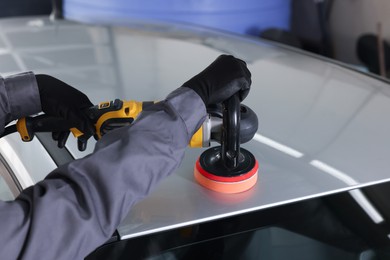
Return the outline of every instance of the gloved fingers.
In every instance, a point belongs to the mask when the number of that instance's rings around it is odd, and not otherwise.
[[[64,132],[60,132],[58,136],[57,144],[59,148],[64,148],[67,140],[70,134],[70,131],[62,131]]]
[[[62,131],[60,132],[53,132],[52,135],[53,140],[57,141],[57,146],[60,148],[64,148],[65,146],[65,144],[69,136],[70,132],[71,131]]]
[[[245,99],[249,92],[251,84],[251,74],[243,60],[238,59],[231,55],[221,55],[201,72],[183,84],[183,86],[194,90],[202,99],[206,106],[212,104],[220,103],[228,99],[232,96],[237,94],[242,102]]]
[[[54,141],[58,141],[59,136],[60,132],[52,132],[52,138]]]
[[[93,124],[89,118],[85,115],[81,113],[76,114],[75,112],[74,114],[70,115],[69,116],[70,120],[75,121],[78,123],[74,126],[84,134],[82,135],[77,138],[78,150],[81,151],[85,151],[87,147],[87,143],[90,137],[94,136],[95,134],[95,129]],[[76,120],[74,119],[77,118]]]
[[[66,116],[69,123],[72,127],[76,128],[84,134],[77,138],[78,148],[80,151],[84,151],[86,149],[88,140],[91,136],[95,135],[95,132],[93,124],[87,116],[80,112],[69,111],[69,112]],[[53,139],[58,142],[58,148],[64,148],[70,134],[70,131],[62,131],[60,132],[53,132],[52,135]]]
[[[248,78],[243,78],[241,83],[240,86],[239,95],[241,103],[248,95],[250,90],[251,82],[250,75],[248,80]]]
[[[240,101],[242,101],[246,98],[249,93],[251,84],[252,84],[251,75],[251,74],[247,66],[246,62],[240,59],[236,58],[236,59],[240,65],[242,73],[243,76],[242,81],[239,87],[240,87],[239,92]]]
[[[87,143],[89,138],[91,137],[89,136],[83,135],[77,138],[78,150],[81,151],[85,151],[87,147]]]
[[[89,99],[85,94],[60,80],[51,76],[39,74],[36,77],[43,112],[48,115],[60,117],[66,119],[72,125],[84,133],[89,135],[93,135],[93,126],[89,121],[87,116],[85,110],[93,105]]]
[[[95,128],[93,122],[89,118],[84,112],[76,111],[71,110],[67,115],[67,119],[73,126],[79,130],[86,136],[89,138],[95,134]]]

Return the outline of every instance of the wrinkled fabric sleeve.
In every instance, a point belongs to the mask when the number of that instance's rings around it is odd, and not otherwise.
[[[22,117],[30,115],[35,114],[41,111],[41,107],[38,86],[33,72],[26,72],[17,74],[4,78],[0,76],[0,134],[3,132],[4,126],[13,120],[18,119]]]
[[[134,204],[144,197],[164,178],[171,174],[179,166],[192,134],[200,127],[206,115],[206,109],[201,99],[193,90],[182,87],[171,93],[166,100],[156,104],[143,111],[132,126],[120,128],[104,136],[96,145],[94,153],[82,159],[74,161],[55,170],[39,183],[27,189],[14,201],[0,204],[1,246],[0,253],[2,259],[82,259],[109,238]]]

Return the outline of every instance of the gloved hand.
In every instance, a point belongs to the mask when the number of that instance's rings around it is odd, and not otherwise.
[[[92,123],[84,112],[86,108],[93,106],[87,96],[81,92],[65,83],[49,75],[36,75],[41,102],[42,111],[47,115],[59,117],[66,119],[70,124],[84,133],[82,136],[78,137],[78,149],[83,152],[86,148],[88,139],[94,134],[94,128]],[[68,130],[63,132],[59,132],[53,133],[53,139],[58,141],[58,147],[62,148],[64,147],[70,132]]]
[[[251,83],[251,74],[248,69],[245,62],[230,55],[221,55],[210,65],[204,70],[183,84],[183,87],[187,87],[193,89],[202,99],[206,106],[212,104],[221,103],[238,92],[241,101],[245,99],[249,92]]]

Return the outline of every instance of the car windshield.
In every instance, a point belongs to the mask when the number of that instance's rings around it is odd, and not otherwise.
[[[390,259],[390,229],[387,222],[389,209],[387,199],[389,195],[390,183],[383,183],[364,188],[358,191],[367,198],[375,202],[375,208],[362,207],[356,199],[356,190],[339,193],[274,207],[269,209],[184,227],[169,231],[161,232],[104,245],[89,256],[86,260],[97,259],[124,259],[130,255],[135,259],[256,259],[279,260],[290,259],[309,260],[313,259],[318,260],[336,259],[351,260],[374,260]]]
[[[388,83],[346,68],[339,64],[296,51],[253,39],[188,26],[130,23],[119,26],[102,26],[77,23],[69,21],[53,21],[45,18],[4,19],[0,23],[7,49],[1,56],[5,61],[3,71],[5,75],[24,70],[48,73],[76,87],[88,95],[94,104],[118,98],[126,100],[149,101],[160,100],[214,60],[221,53],[232,54],[245,60],[252,74],[253,83],[250,95],[243,102],[256,113],[259,119],[259,129],[253,140],[242,146],[251,151],[259,161],[259,181],[254,188],[245,193],[232,196],[213,193],[199,186],[193,178],[194,165],[202,150],[188,149],[181,165],[173,174],[159,185],[153,193],[133,207],[118,229],[119,236],[124,239],[231,216],[337,192],[360,188],[375,183],[388,181],[390,162],[387,158],[390,145],[388,134],[390,125],[383,117],[385,111],[390,111]],[[40,180],[56,166],[52,160],[56,156],[39,144],[43,139],[35,138],[31,143],[22,143],[18,135],[6,139],[30,175],[13,171],[24,188]],[[78,152],[76,139],[70,137],[67,146],[72,157],[81,158],[93,150],[93,143],[89,143],[87,152]],[[12,168],[15,163],[15,157],[7,156],[7,161]]]
[[[19,193],[19,191],[16,186],[11,176],[11,173],[9,169],[0,155],[0,199],[4,201],[9,201],[14,199]]]
[[[0,176],[0,199],[3,201],[9,201],[14,199],[14,197],[9,186],[8,186],[6,182],[2,176]],[[1,166],[0,167],[1,168],[0,171],[2,171],[3,170]]]

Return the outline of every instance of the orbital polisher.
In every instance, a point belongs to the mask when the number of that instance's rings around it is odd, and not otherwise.
[[[210,148],[201,154],[195,165],[194,172],[194,176],[198,183],[203,186],[214,191],[222,193],[237,193],[245,191],[251,188],[256,184],[258,177],[258,162],[252,153],[245,149],[240,148],[240,144],[251,140],[256,132],[258,127],[258,120],[255,113],[247,107],[240,104],[239,97],[236,95],[223,102],[222,107],[223,114],[222,121],[222,126],[220,129],[220,146]],[[212,111],[210,114],[213,115]]]
[[[202,125],[192,137],[189,144],[190,147],[210,147],[211,140],[222,144],[217,147],[213,147],[205,151],[196,162],[194,175],[199,184],[214,191],[225,193],[235,193],[244,191],[250,188],[256,183],[257,177],[258,162],[250,152],[240,147],[240,144],[250,141],[256,133],[258,126],[258,120],[256,114],[247,106],[240,104],[238,96],[233,96],[222,104],[213,106],[207,108],[208,116]],[[132,124],[141,111],[155,102],[149,102],[127,101],[116,99],[112,101],[104,102],[87,109],[87,115],[95,125],[95,138],[99,139],[105,134],[117,128]],[[70,130],[75,137],[82,136],[82,132],[71,126],[65,119],[44,115],[21,118],[13,125],[6,127],[4,132],[0,137],[7,135],[14,132],[19,132],[22,140],[28,142],[32,140],[36,132],[56,132]]]

